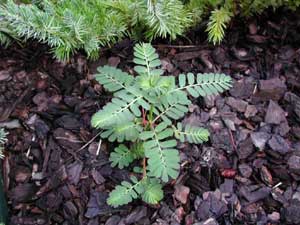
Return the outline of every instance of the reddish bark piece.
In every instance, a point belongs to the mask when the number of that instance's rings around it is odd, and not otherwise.
[[[190,192],[190,188],[183,185],[176,185],[175,188],[175,192],[174,194],[176,199],[182,203],[182,204],[186,204],[188,200],[188,197]]]

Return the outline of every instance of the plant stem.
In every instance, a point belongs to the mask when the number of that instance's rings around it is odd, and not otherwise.
[[[142,109],[143,119],[144,122],[147,121],[147,127],[146,125],[144,129],[147,130],[151,130],[152,125],[153,126],[152,122],[153,120],[153,115],[154,107],[155,106],[151,105],[150,110],[148,116],[148,121],[145,119],[146,115],[146,114],[144,110],[145,109]],[[143,177],[144,179],[147,175],[146,170],[147,164],[145,156],[143,159]]]
[[[146,158],[143,158],[143,177],[144,179],[147,175],[146,174]]]
[[[150,128],[153,124],[152,125],[153,122],[153,113],[154,109],[153,105],[151,105],[148,117]]]

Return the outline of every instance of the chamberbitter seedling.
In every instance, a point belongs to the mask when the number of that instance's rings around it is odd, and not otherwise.
[[[121,143],[110,155],[110,160],[113,167],[117,166],[121,169],[128,166],[135,160],[141,160],[142,167],[133,167],[135,176],[131,176],[131,181],[124,181],[111,192],[107,201],[109,205],[116,207],[126,204],[138,198],[150,204],[157,204],[163,197],[162,183],[167,182],[171,179],[176,179],[179,173],[180,165],[179,153],[177,149],[177,139],[181,142],[187,142],[195,144],[199,144],[208,140],[209,134],[208,130],[191,124],[173,123],[182,118],[188,111],[188,107],[191,103],[188,96],[195,97],[217,94],[229,89],[232,81],[230,77],[223,74],[212,73],[196,74],[190,73],[179,75],[177,84],[174,76],[163,76],[164,71],[160,68],[161,62],[154,48],[147,42],[134,46],[134,59],[136,76],[132,76],[114,67],[106,66],[97,68],[99,73],[95,75],[95,79],[107,90],[113,93],[113,97],[110,103],[106,104],[102,109],[93,115],[91,123],[93,127],[103,129],[101,137],[106,138],[111,142],[117,142]],[[125,143],[130,142],[128,146]]]

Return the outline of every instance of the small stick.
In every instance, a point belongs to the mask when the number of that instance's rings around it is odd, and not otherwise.
[[[230,129],[228,129],[230,135],[230,139],[232,144],[234,148],[234,150],[237,150],[237,147],[232,133]]]
[[[282,182],[279,182],[279,183],[273,186],[272,188],[273,190],[282,185]]]
[[[102,132],[102,131],[97,134],[90,140],[80,148],[76,150],[74,154],[79,152],[84,149],[96,139]],[[67,159],[64,161],[66,163],[70,161],[73,157],[76,159],[78,158],[76,157],[72,154],[72,156],[71,156]],[[100,149],[102,141],[100,138],[101,143],[98,143],[100,144],[100,148],[98,144],[98,147],[97,152],[98,154],[98,149]]]
[[[85,144],[80,148],[77,150],[76,149],[76,153],[84,149],[96,139],[102,132],[102,131],[97,134]]]
[[[159,44],[157,45],[153,45],[154,47],[163,48],[176,48],[181,49],[196,48],[204,48],[204,46],[202,45],[173,45],[163,44]]]
[[[17,105],[21,102],[22,102],[22,101],[29,91],[30,91],[31,87],[28,87],[27,89],[22,92],[22,93],[18,98],[13,104],[11,107],[6,109],[2,114],[0,118],[0,122],[2,122],[8,119],[11,114],[15,109]]]
[[[102,138],[101,140],[100,138],[98,146],[96,153],[96,156],[100,155],[99,154],[102,142]]]

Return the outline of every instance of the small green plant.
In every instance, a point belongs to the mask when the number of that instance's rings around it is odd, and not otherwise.
[[[103,129],[101,136],[112,142],[116,141],[122,143],[110,155],[111,166],[117,166],[121,169],[128,166],[135,160],[142,160],[142,167],[133,167],[136,176],[132,176],[131,181],[124,181],[111,192],[107,202],[114,207],[126,204],[139,197],[144,201],[151,204],[157,204],[163,197],[162,182],[167,182],[171,179],[176,179],[179,173],[180,165],[179,151],[176,149],[177,141],[199,144],[208,140],[209,134],[208,130],[190,124],[184,125],[179,122],[175,125],[173,121],[181,119],[188,111],[188,106],[192,103],[187,96],[197,97],[220,93],[231,87],[231,78],[223,74],[208,73],[195,75],[191,73],[179,75],[177,85],[174,76],[163,76],[163,70],[159,68],[161,64],[158,55],[150,44],[143,43],[135,45],[134,52],[134,58],[136,77],[132,76],[116,68],[107,66],[98,68],[99,74],[95,75],[96,80],[107,90],[114,93],[112,100],[99,111],[93,115],[91,122],[93,127]],[[131,142],[128,146],[123,142]]]
[[[7,134],[3,128],[0,128],[0,159],[2,159],[4,157],[3,152],[3,146],[7,140],[6,135],[7,137]]]
[[[4,195],[4,191],[2,177],[2,172],[1,167],[2,169],[2,165],[1,160],[0,162],[0,225],[5,225],[7,220],[7,210],[6,201]],[[3,152],[3,146],[7,140],[6,135],[7,137],[7,133],[6,133],[3,128],[0,128],[0,161],[3,157],[4,157]]]

